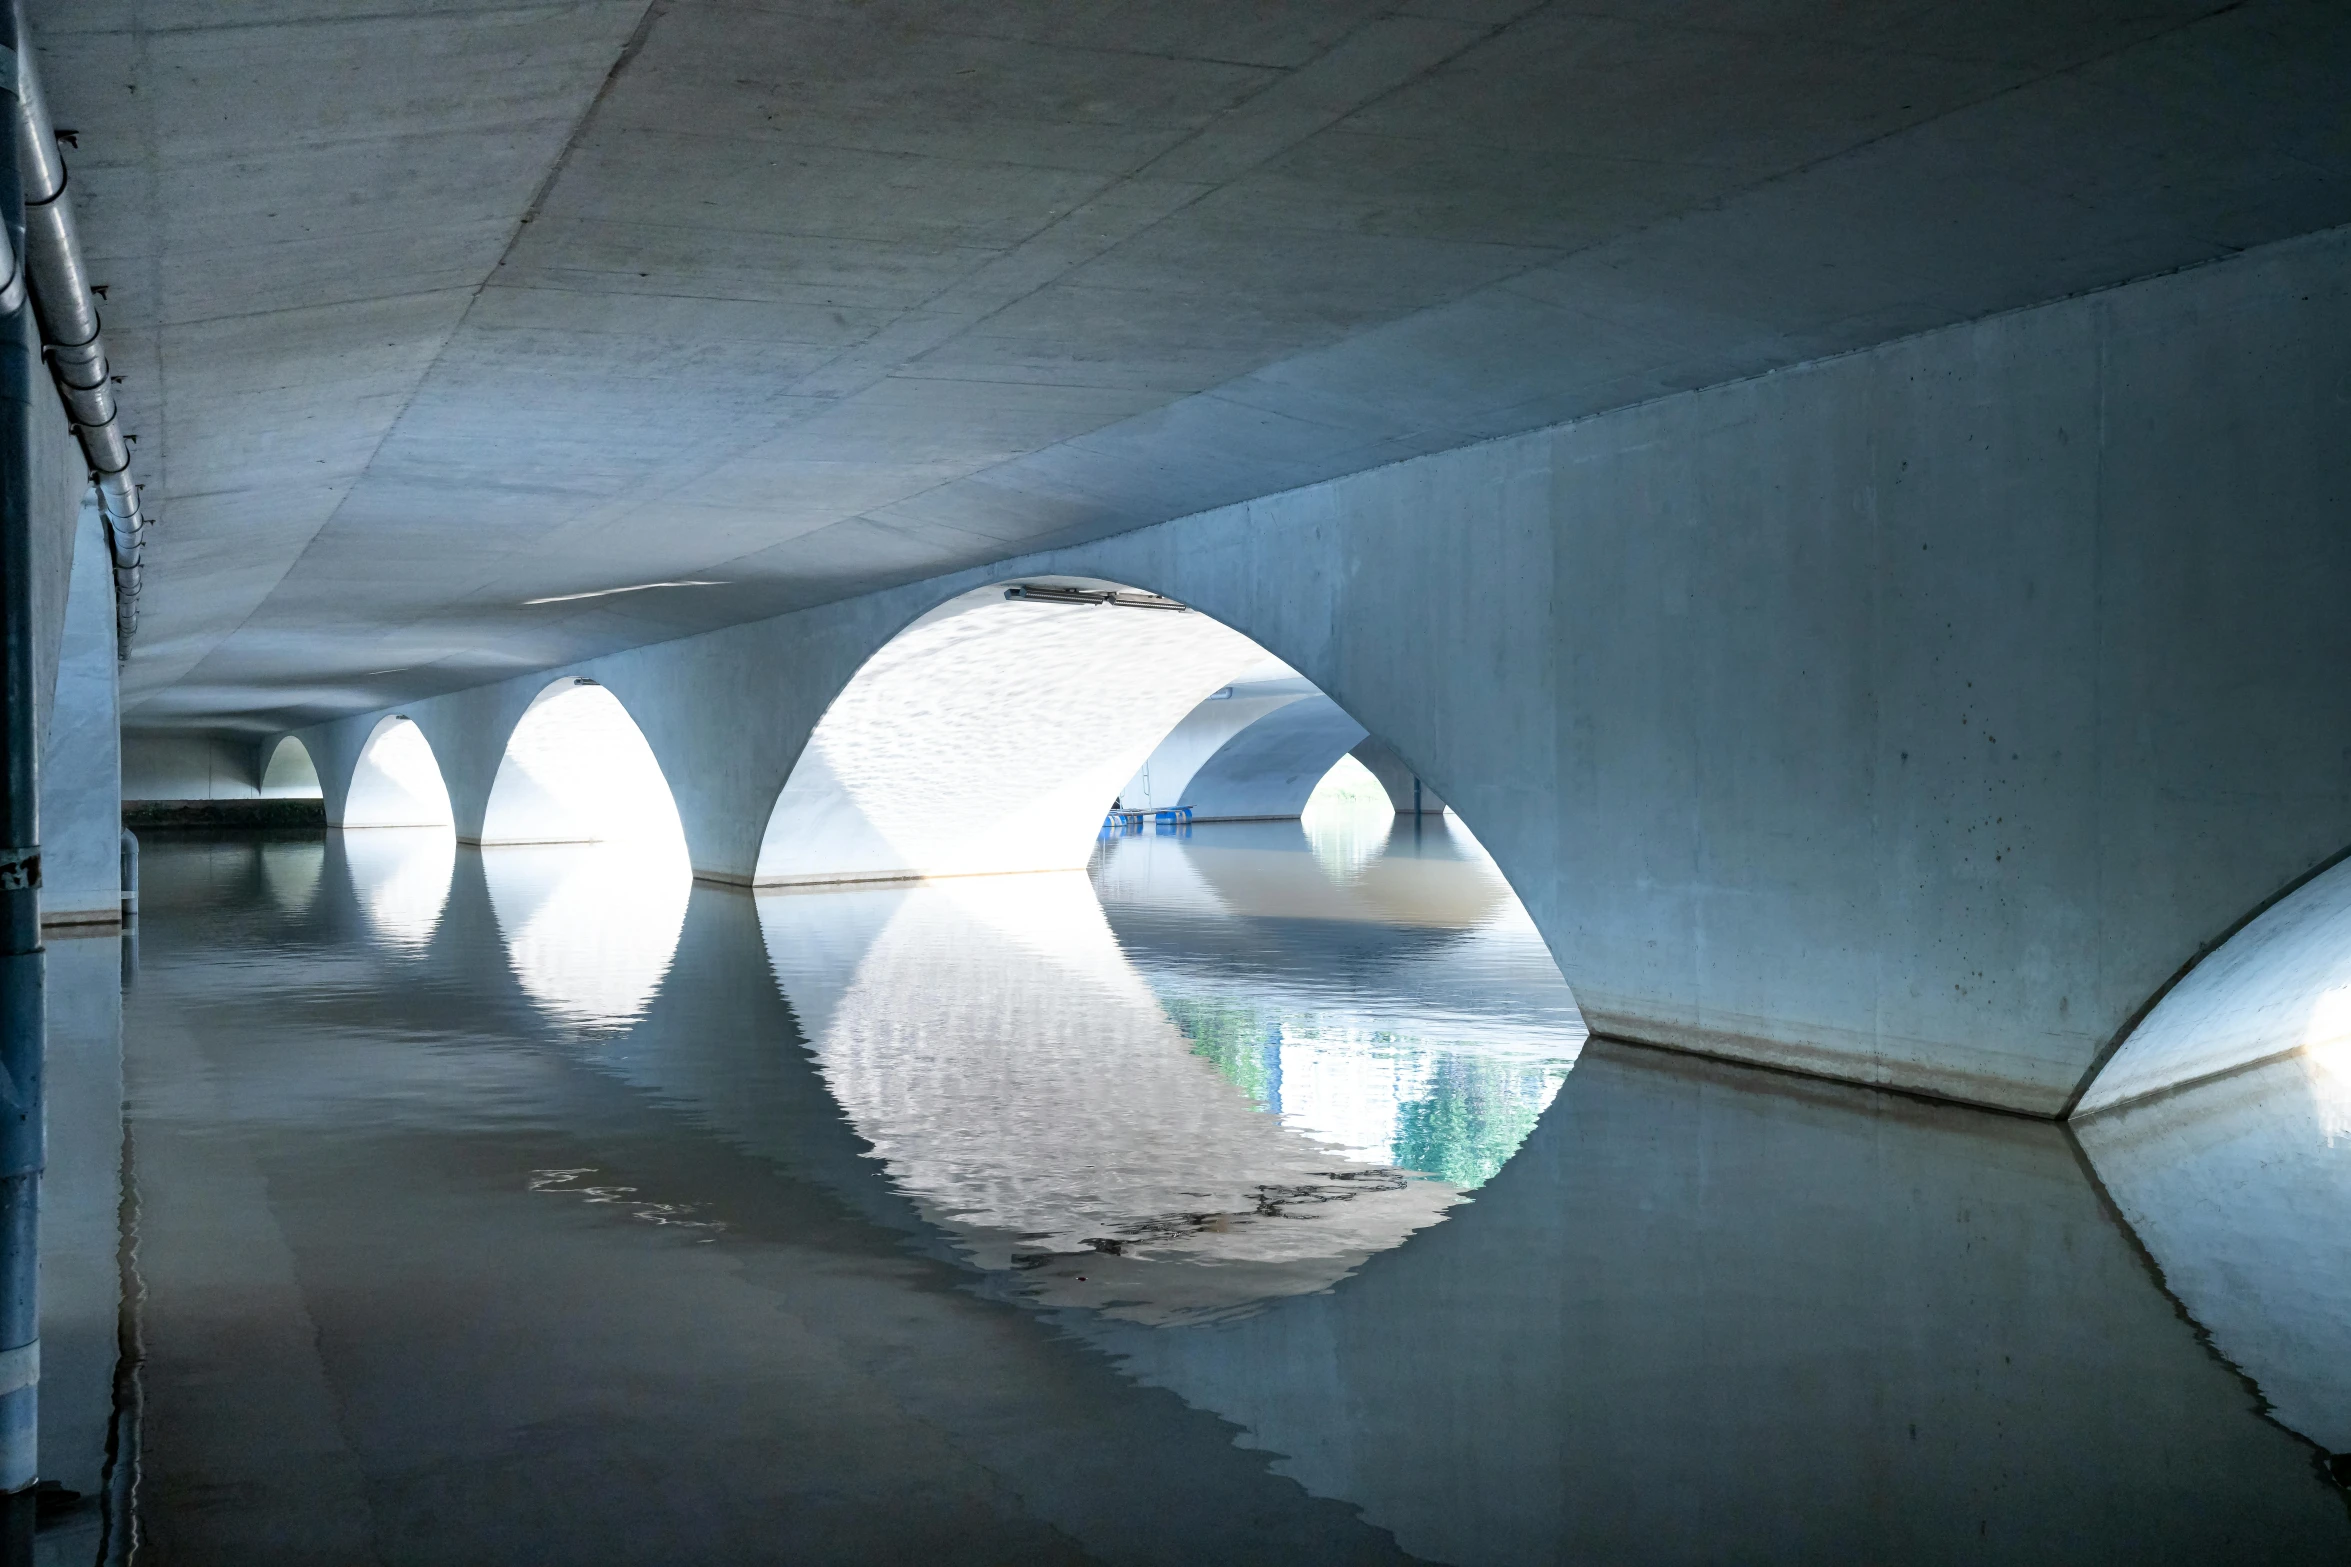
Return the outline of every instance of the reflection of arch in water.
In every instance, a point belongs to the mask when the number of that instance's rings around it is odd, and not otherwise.
[[[315,902],[325,863],[325,843],[315,840],[307,841],[266,842],[259,846],[263,879],[275,904],[287,915],[299,917],[307,914]]]
[[[289,735],[280,738],[270,750],[263,771],[259,793],[264,798],[295,798],[314,799],[322,797],[321,782],[309,751],[300,739]]]
[[[486,849],[481,858],[488,891],[514,973],[523,990],[553,1021],[572,1028],[601,1032],[627,1028],[641,1016],[673,962],[691,893],[691,871],[681,854],[638,842],[498,846]]]
[[[449,830],[410,829],[345,833],[341,837],[348,868],[366,923],[377,939],[400,952],[421,952],[435,933],[447,903],[453,876],[456,840]]]
[[[2351,1239],[2341,1221],[2351,1201],[2351,860],[2329,867],[2275,901],[2190,969],[2148,1012],[2089,1085],[2075,1119],[2076,1138],[2168,1285],[2230,1360],[2256,1381],[2281,1423],[2336,1453],[2351,1449],[2351,1326],[2341,1304],[2351,1284]]]
[[[399,714],[379,721],[357,757],[340,824],[346,828],[439,827],[453,830],[454,822],[449,796],[433,751],[416,723]]]
[[[566,677],[549,685],[533,700],[511,734],[490,791],[480,841],[485,845],[624,841],[659,844],[684,854],[684,836],[674,798],[653,752],[636,723],[608,689],[584,678]]]
[[[2076,1141],[2169,1288],[2228,1360],[2256,1383],[2278,1422],[2334,1453],[2351,1452],[2351,1318],[2342,1305],[2351,1292],[2351,1232],[2342,1221],[2351,1208],[2351,1064],[2323,1045],[2299,1057],[2263,1062],[2179,1093],[2154,1096],[2075,1122]],[[2346,1037],[2326,1014],[2351,1001],[2351,992],[2327,991],[2312,1019],[2337,1042]]]
[[[1363,1165],[1266,1114],[1184,1035],[1122,955],[1082,874],[883,888],[769,893],[758,901],[772,962],[837,1100],[900,1187],[986,1267],[1023,1269],[1045,1299],[1149,1318],[1216,1314],[1272,1297],[1320,1289],[1437,1218],[1457,1197],[1452,1186]]]

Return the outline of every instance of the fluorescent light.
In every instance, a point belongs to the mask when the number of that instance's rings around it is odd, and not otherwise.
[[[563,595],[556,595],[523,601],[525,607],[584,600],[662,588],[679,588],[727,585],[721,581],[697,580],[662,581]]]

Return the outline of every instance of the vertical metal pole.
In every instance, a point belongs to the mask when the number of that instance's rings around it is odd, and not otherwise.
[[[40,863],[37,800],[38,736],[32,605],[33,500],[30,470],[34,376],[40,372],[38,335],[29,302],[0,320],[0,706],[0,987],[0,1497],[0,1563],[29,1562],[37,1471],[38,1323],[38,1203],[43,1154],[44,963],[39,924]],[[23,195],[16,154],[19,111],[17,5],[0,4],[0,108],[5,110],[6,155],[0,155],[0,216],[17,255],[25,254]]]

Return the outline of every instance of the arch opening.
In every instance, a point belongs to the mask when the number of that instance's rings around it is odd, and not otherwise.
[[[671,966],[693,884],[681,818],[660,764],[638,725],[608,688],[582,677],[567,676],[544,687],[515,725],[492,784],[479,840],[485,882],[517,981],[552,1023],[578,1034],[603,1035],[626,1029],[642,1014]]]
[[[684,851],[683,826],[665,775],[640,728],[609,689],[580,677],[564,677],[545,688],[525,712],[510,737],[491,788],[479,843],[485,846],[539,844],[620,843],[639,848]]]
[[[2083,1091],[2075,1112],[2086,1116],[2265,1062],[2299,1054],[2319,1070],[2332,1069],[2351,1054],[2351,858],[2322,872],[2271,905],[2201,959],[2142,1018]]]
[[[1078,594],[1110,592],[1113,584],[1052,583],[1067,599],[1018,595],[1001,584],[962,595],[916,620],[873,655],[837,696],[815,729],[770,815],[753,879],[764,887],[1083,868],[1110,804],[1159,743],[1197,704],[1267,658],[1254,642],[1205,615],[1138,594],[1113,602]]]
[[[454,830],[454,817],[448,792],[432,748],[417,725],[402,714],[380,720],[361,749],[346,797],[341,825],[346,828],[431,827]]]
[[[1583,1047],[1581,1014],[1540,936],[1489,855],[1450,821],[1423,822],[1360,752],[1377,744],[1337,703],[1259,644],[1208,617],[1104,583],[1073,582],[1048,595],[985,588],[938,607],[873,654],[820,720],[771,814],[758,863],[759,914],[778,979],[843,1110],[904,1190],[983,1268],[1015,1270],[1038,1298],[1150,1320],[1197,1320],[1327,1285],[1431,1223],[1491,1177],[1529,1135]]]
[[[317,799],[322,797],[321,780],[307,747],[296,737],[289,735],[279,739],[271,749],[261,778],[260,795],[265,798]]]

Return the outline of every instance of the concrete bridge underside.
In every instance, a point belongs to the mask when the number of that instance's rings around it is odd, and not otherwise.
[[[2351,234],[2337,230],[2195,269],[1469,448],[1439,453],[1123,534],[353,716],[302,730],[336,817],[360,746],[388,712],[412,716],[440,761],[460,833],[477,836],[510,732],[557,675],[600,681],[639,723],[673,790],[697,872],[749,883],[779,799],[827,711],[880,650],[942,604],[998,583],[1048,577],[1122,584],[1177,598],[1294,667],[1457,810],[1524,898],[1596,1033],[2040,1114],[2063,1113],[2139,1015],[2204,949],[2351,843],[2351,616],[2351,449],[2340,439],[2351,378]]]

